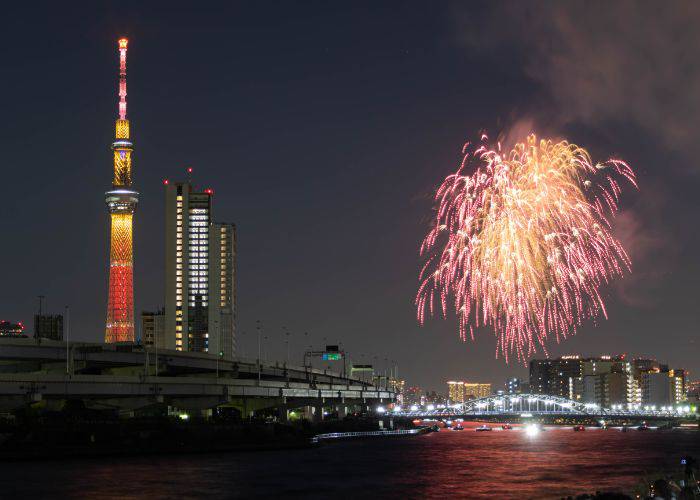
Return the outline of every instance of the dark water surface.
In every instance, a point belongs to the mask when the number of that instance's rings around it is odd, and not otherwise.
[[[329,443],[314,449],[195,455],[80,459],[59,461],[0,463],[2,498],[266,498],[301,497],[324,498],[519,498],[555,498],[603,489],[630,489],[642,479],[645,472],[677,468],[681,455],[690,454],[700,458],[700,432],[692,430],[652,431],[647,432],[591,429],[576,433],[570,428],[551,428],[531,438],[521,428],[510,431],[475,432],[469,427],[460,432],[446,431],[420,436]]]

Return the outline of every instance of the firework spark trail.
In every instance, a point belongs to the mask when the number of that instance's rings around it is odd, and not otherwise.
[[[468,144],[464,148],[464,157],[459,169],[443,181],[436,194],[437,210],[433,225],[422,243],[421,255],[426,256],[416,300],[418,321],[424,323],[427,311],[432,316],[437,305],[445,317],[451,305],[458,316],[460,338],[473,337],[473,328],[484,325],[492,327],[498,339],[496,355],[502,354],[507,361],[511,352],[523,361],[541,347],[546,354],[546,342],[552,335],[557,341],[574,333],[585,319],[607,316],[600,288],[632,268],[629,257],[620,243],[612,235],[608,218],[618,210],[621,179],[636,186],[635,173],[621,160],[610,160],[602,164],[593,164],[587,150],[565,141],[538,140],[534,134],[505,154],[499,148],[489,149],[485,142],[471,153]],[[472,163],[477,166],[471,175],[462,173]]]

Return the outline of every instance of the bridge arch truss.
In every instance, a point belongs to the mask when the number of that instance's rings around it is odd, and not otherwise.
[[[561,415],[601,417],[677,417],[687,415],[689,408],[674,408],[670,406],[660,408],[637,405],[617,405],[612,408],[603,408],[596,404],[580,402],[557,396],[537,394],[513,394],[511,395],[493,395],[486,397],[467,401],[459,404],[438,406],[430,405],[420,407],[416,406],[395,410],[396,414],[409,417],[446,417],[469,416],[510,415],[532,416],[537,415]]]

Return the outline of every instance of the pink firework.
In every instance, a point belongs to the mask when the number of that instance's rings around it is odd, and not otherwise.
[[[491,326],[498,340],[496,355],[514,353],[523,361],[535,352],[538,344],[546,354],[546,341],[553,336],[558,341],[574,333],[585,319],[607,315],[601,293],[602,287],[631,268],[629,257],[620,243],[611,233],[609,218],[617,212],[622,180],[636,186],[635,174],[625,162],[613,159],[601,164],[593,164],[587,150],[564,141],[539,140],[531,134],[524,143],[519,143],[509,152],[490,149],[484,144],[471,152],[467,143],[459,170],[445,179],[436,192],[437,211],[432,226],[421,245],[421,255],[427,258],[420,275],[420,285],[416,299],[418,319],[422,325],[427,310],[432,316],[437,304],[445,317],[452,306],[458,318],[460,338],[466,339],[468,330],[473,339],[474,326]],[[472,174],[464,174],[469,166]]]

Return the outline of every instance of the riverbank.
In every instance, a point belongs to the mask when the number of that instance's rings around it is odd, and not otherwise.
[[[377,419],[359,417],[313,423],[305,420],[287,423],[271,422],[259,420],[239,420],[162,417],[119,419],[94,419],[70,418],[62,415],[57,417],[26,420],[0,422],[0,461],[33,460],[91,456],[128,456],[224,452],[240,452],[307,448],[317,446],[326,439],[315,439],[319,435],[372,433],[378,430]]]

